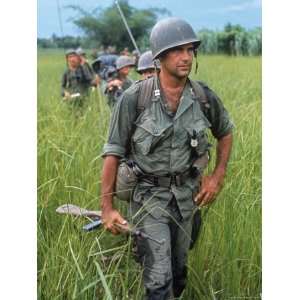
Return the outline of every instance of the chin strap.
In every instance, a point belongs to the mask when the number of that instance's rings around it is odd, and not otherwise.
[[[154,94],[155,98],[159,98],[161,93],[160,94],[159,83],[159,75],[158,60],[156,59],[154,59],[154,66],[156,75],[154,77]]]

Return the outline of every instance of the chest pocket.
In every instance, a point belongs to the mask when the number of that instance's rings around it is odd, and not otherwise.
[[[160,123],[150,118],[147,118],[138,122],[137,122],[135,131],[132,138],[133,146],[132,148],[135,153],[141,153],[145,155],[149,154],[166,136],[166,131],[173,125],[170,122]]]
[[[193,112],[192,116],[191,121],[187,123],[184,126],[188,136],[188,141],[190,144],[191,148],[195,150],[197,156],[200,156],[206,152],[211,146],[208,141],[207,130],[211,125],[210,123],[205,116],[197,102],[193,104]]]

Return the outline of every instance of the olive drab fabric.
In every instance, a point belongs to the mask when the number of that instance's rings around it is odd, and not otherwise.
[[[182,218],[176,202],[173,197],[166,207],[162,216],[158,219],[149,214],[144,211],[142,203],[131,202],[129,216],[131,216],[133,224],[136,224],[136,228],[151,236],[155,236],[156,239],[165,242],[160,245],[151,240],[136,238],[134,242],[138,250],[136,253],[136,259],[143,267],[143,273],[144,285],[146,289],[146,300],[165,299],[175,299],[172,297],[179,297],[185,287],[187,278],[187,253],[190,246],[192,227],[192,215],[185,219]]]
[[[127,90],[134,82],[133,80],[127,77],[124,81],[123,79],[122,87],[120,88],[115,88],[111,91],[110,92],[107,88],[107,82],[103,82],[102,85],[102,89],[107,97],[107,103],[112,110],[116,104],[120,99],[125,90]]]
[[[145,173],[160,175],[182,173],[189,169],[195,160],[195,154],[199,156],[206,152],[209,146],[206,133],[208,129],[218,138],[231,132],[233,125],[226,110],[216,95],[207,87],[207,92],[211,106],[210,111],[214,119],[212,123],[208,121],[201,109],[199,101],[195,101],[195,95],[192,91],[189,81],[184,88],[180,104],[175,115],[168,109],[163,97],[151,98],[151,104],[138,117],[137,105],[139,90],[141,82],[137,82],[126,91],[121,99],[117,104],[112,115],[108,143],[104,145],[103,155],[113,155],[121,157],[129,156]],[[168,203],[174,196],[178,205],[181,214],[184,218],[189,216],[195,207],[193,197],[199,188],[197,179],[188,178],[184,184],[180,186],[173,185],[169,188],[157,186],[146,182],[138,182],[133,195],[133,201],[144,204],[145,209],[157,219],[161,216]],[[191,147],[191,138],[196,132],[197,146]],[[126,153],[128,149],[130,143],[130,153]]]
[[[131,194],[134,189],[138,179],[137,174],[141,175],[136,165],[133,161],[128,160],[124,160],[119,166],[117,177],[116,188],[116,193],[119,199],[129,201],[131,197]],[[142,111],[151,104],[151,98],[152,98],[155,86],[154,81],[157,80],[155,76],[148,80],[140,80],[140,86],[138,95],[137,106],[137,118]],[[200,106],[206,117],[210,118],[208,110],[210,106],[203,87],[202,88],[203,83],[198,83],[190,80],[190,82],[194,90],[195,98],[200,104]],[[208,164],[209,159],[208,154],[203,155],[195,160],[193,164],[193,170],[190,172],[193,177],[198,177],[201,173],[202,175],[204,170]],[[136,172],[133,172],[135,168]]]
[[[132,195],[132,191],[133,191],[137,183],[138,179],[134,169],[134,165],[129,162],[125,161],[123,161],[119,164],[118,171],[116,182],[116,188],[115,186],[116,196],[120,199],[126,201],[130,201]]]
[[[209,105],[209,114],[207,118],[202,110],[200,102],[193,88],[193,83],[188,80],[184,88],[176,114],[169,109],[162,92],[157,94],[156,85],[145,84],[153,88],[143,95],[150,98],[141,105],[139,102],[141,88],[148,80],[153,82],[153,77],[142,81],[137,82],[127,89],[116,105],[113,111],[110,125],[108,141],[103,147],[103,156],[112,155],[122,158],[127,158],[135,162],[143,172],[160,178],[165,175],[186,174],[191,168],[196,160],[206,154],[209,147],[206,131],[210,130],[215,137],[219,138],[231,132],[233,125],[226,110],[218,97],[207,87],[202,87],[205,91]],[[199,226],[193,234],[195,212],[198,208],[193,200],[198,191],[199,177],[188,176],[177,185],[177,181],[170,181],[169,185],[160,185],[143,179],[137,181],[129,206],[128,218],[138,229],[165,242],[160,245],[152,241],[141,239],[135,239],[137,259],[143,266],[143,277],[147,300],[160,299],[172,299],[180,296],[185,287],[187,278],[187,255],[189,249],[197,238]]]
[[[87,68],[80,65],[76,70],[71,70],[69,69],[64,72],[61,83],[62,91],[61,93],[63,97],[64,95],[64,90],[66,90],[72,94],[79,93],[83,96],[88,94],[89,88],[91,85],[93,78],[93,74]]]

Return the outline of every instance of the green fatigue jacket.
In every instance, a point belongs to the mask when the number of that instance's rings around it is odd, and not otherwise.
[[[119,89],[117,88],[110,91],[107,90],[107,85],[106,81],[103,85],[104,94],[107,95],[107,102],[110,108],[112,109],[120,99],[125,90],[127,90],[134,82],[132,79],[128,78],[126,78],[123,82],[122,87]]]
[[[162,97],[153,97],[151,105],[147,108],[137,117],[137,102],[140,83],[138,82],[125,92],[113,111],[108,139],[108,143],[104,145],[103,156],[112,155],[122,158],[126,156],[135,161],[144,172],[156,175],[176,174],[185,172],[191,167],[195,159],[205,153],[210,146],[207,140],[206,131],[209,127],[214,137],[218,139],[230,133],[233,126],[228,114],[222,103],[215,93],[206,86],[205,89],[210,105],[211,124],[202,111],[189,82],[185,86],[176,114],[168,110]],[[133,201],[143,204],[143,206],[153,217],[158,218],[162,215],[169,201],[175,196],[181,214],[184,219],[190,217],[192,211],[195,207],[193,198],[198,191],[199,184],[198,179],[188,178],[181,187],[172,184],[170,188],[157,186],[144,182],[138,182],[133,194]],[[191,139],[196,137],[198,144],[194,149],[191,145]]]
[[[87,67],[83,66],[80,65],[76,70],[73,70],[67,69],[63,75],[61,85],[62,89],[61,93],[63,97],[64,96],[64,92],[65,90],[71,93],[72,94],[79,93],[83,96],[87,95],[93,79],[93,75],[89,70]]]

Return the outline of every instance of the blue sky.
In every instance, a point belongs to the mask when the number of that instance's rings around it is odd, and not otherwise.
[[[228,22],[235,24],[239,24],[247,28],[252,28],[257,26],[261,26],[261,0],[182,0],[129,0],[130,5],[139,8],[147,8],[151,7],[166,8],[171,12],[172,16],[178,16],[183,18],[189,22],[197,32],[200,28],[218,29],[222,29],[224,25]],[[71,5],[78,5],[88,11],[100,6],[104,8],[111,5],[114,1],[112,0],[38,0],[38,14],[37,19],[38,27],[37,29],[38,37],[49,37],[54,33],[61,36],[57,8],[57,1],[60,2],[64,34],[73,35],[80,35],[81,31],[67,19],[76,16],[76,13],[70,9],[65,9],[64,6]]]

